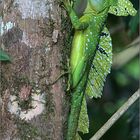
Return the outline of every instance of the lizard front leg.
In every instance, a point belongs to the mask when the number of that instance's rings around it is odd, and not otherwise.
[[[67,12],[68,12],[70,18],[73,26],[76,30],[85,30],[89,25],[89,19],[88,18],[84,21],[80,21],[80,20],[73,9],[71,3],[70,4],[69,0],[64,0],[64,2],[63,2]]]

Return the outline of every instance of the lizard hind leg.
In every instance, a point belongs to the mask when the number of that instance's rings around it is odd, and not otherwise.
[[[66,140],[74,140],[77,132],[78,127],[78,123],[80,115],[80,114],[82,103],[84,96],[84,92],[87,79],[87,75],[88,73],[86,72],[81,80],[75,89],[73,89],[72,94],[71,109],[68,122],[67,138]]]

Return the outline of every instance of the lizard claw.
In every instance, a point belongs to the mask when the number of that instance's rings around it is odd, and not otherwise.
[[[74,0],[63,0],[63,7],[67,10],[65,11],[69,11],[67,12],[71,11],[71,7],[72,8],[74,4]]]

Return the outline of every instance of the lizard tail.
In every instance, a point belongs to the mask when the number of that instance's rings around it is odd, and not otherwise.
[[[82,92],[78,92],[78,88],[75,92],[73,92],[71,105],[71,109],[68,121],[68,127],[66,140],[74,140],[76,135],[78,125],[79,115],[80,117],[81,106],[83,99],[84,93]]]
[[[78,126],[78,124],[81,108],[84,95],[84,93],[87,81],[87,77],[88,73],[86,71],[82,78],[78,85],[77,84],[76,88],[73,89],[72,93],[71,108],[71,109],[68,121],[68,127],[66,140],[74,140],[75,138]]]

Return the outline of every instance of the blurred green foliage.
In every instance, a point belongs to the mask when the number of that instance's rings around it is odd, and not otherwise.
[[[130,32],[128,33],[131,35],[137,32],[137,29],[140,22],[139,17],[139,11],[140,13],[139,9],[136,15],[137,16],[132,17],[129,23]]]

